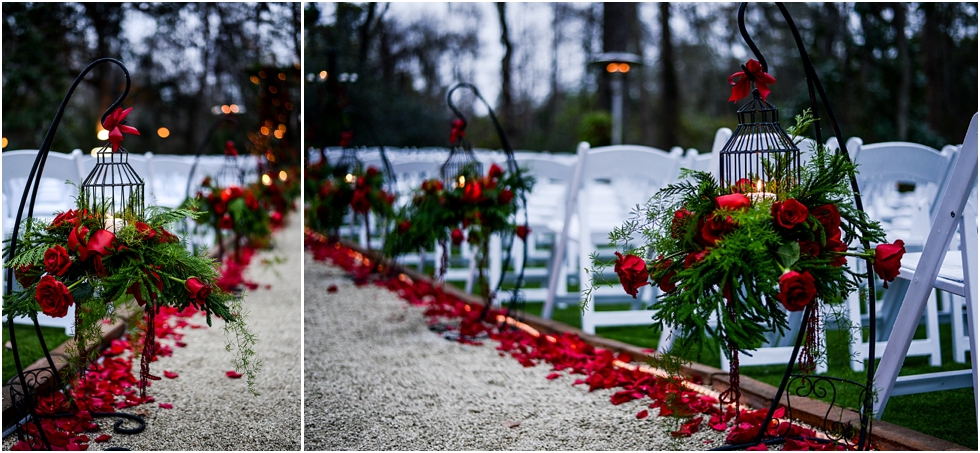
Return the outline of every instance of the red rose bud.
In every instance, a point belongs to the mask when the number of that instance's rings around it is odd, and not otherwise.
[[[68,308],[74,303],[74,301],[69,289],[60,281],[51,275],[45,275],[41,277],[35,293],[35,297],[41,307],[42,313],[54,318],[66,317]]]
[[[703,250],[699,252],[694,252],[688,253],[685,257],[684,264],[684,268],[687,269],[697,263],[701,262],[708,255],[709,251],[707,250]]]
[[[521,225],[516,228],[515,234],[520,238],[525,241],[527,236],[531,231],[531,229],[526,225]]]
[[[490,168],[487,176],[492,179],[493,178],[498,178],[503,175],[504,172],[503,172],[502,168],[495,163],[493,163]]]
[[[179,237],[172,233],[168,231],[163,227],[160,227],[159,231],[158,240],[161,243],[177,243],[180,241]]]
[[[499,193],[498,197],[498,201],[503,204],[510,204],[513,199],[514,195],[512,191],[508,189],[504,189]]]
[[[671,224],[671,237],[676,239],[680,236],[687,221],[693,218],[693,213],[685,208],[682,208],[675,212]]]
[[[277,227],[282,225],[282,222],[283,218],[281,213],[277,211],[275,211],[270,214],[270,224],[273,226]]]
[[[904,245],[904,240],[898,239],[892,244],[881,244],[876,247],[873,268],[878,277],[885,281],[885,286],[887,289],[887,282],[893,281],[900,273],[901,260],[906,251]]]
[[[482,198],[482,188],[478,182],[474,181],[471,181],[465,185],[464,190],[463,196],[462,198],[464,202],[471,203],[478,203]]]
[[[38,281],[38,274],[29,264],[16,267],[14,272],[15,280],[24,288],[31,286]]]
[[[210,186],[210,185],[212,181],[210,176],[208,176],[204,178],[201,183],[202,186]]]
[[[661,278],[658,282],[658,286],[661,291],[665,293],[670,292],[676,289],[676,284],[671,281],[677,273],[673,271],[670,271]],[[669,259],[664,261],[659,261],[664,258],[660,255],[658,261],[655,265],[655,269],[659,271],[667,270],[672,264],[672,260]]]
[[[248,208],[252,210],[255,210],[259,208],[259,203],[255,196],[251,192],[247,192],[245,196],[245,203]]]
[[[66,249],[60,245],[56,245],[51,247],[44,253],[43,260],[46,272],[59,276],[62,276],[70,267],[72,263],[70,258]]]
[[[463,241],[464,237],[462,232],[458,227],[452,230],[450,237],[453,245],[460,245]]]
[[[833,204],[824,204],[826,205],[819,206],[810,210],[810,214],[812,214],[824,228],[828,236],[830,236],[833,230],[839,229],[841,222],[841,218],[837,206]]]
[[[108,255],[115,250],[116,236],[111,232],[104,229],[98,229],[93,232],[89,238],[86,247],[89,256],[95,255],[103,257]]]
[[[750,199],[742,193],[734,193],[732,194],[715,197],[715,203],[718,209],[738,210],[748,208],[751,204]]]
[[[372,178],[378,175],[379,172],[378,169],[372,166],[368,168],[365,174],[366,178]]]
[[[735,182],[732,188],[734,192],[743,193],[749,193],[753,191],[753,185],[751,181],[747,178],[742,178]]]
[[[153,239],[156,235],[155,230],[148,224],[143,222],[138,221],[133,224],[137,231],[141,234],[143,238],[148,240]]]
[[[383,193],[384,197],[387,205],[389,206],[393,205],[397,198],[396,195],[384,192]]]
[[[617,258],[615,262],[615,270],[626,293],[631,295],[635,299],[638,293],[639,288],[649,284],[648,279],[649,275],[647,271],[645,262],[640,258],[634,255],[626,255],[625,257],[617,251]]]
[[[68,211],[60,213],[56,216],[48,228],[50,230],[57,228],[65,224],[72,226],[76,226],[78,222],[78,214],[77,210],[68,210]]]
[[[816,242],[812,241],[799,241],[801,255],[808,255],[812,257],[817,257],[820,253],[820,246]]]
[[[399,233],[407,233],[409,230],[411,226],[411,222],[408,220],[404,220],[398,223],[398,229]]]
[[[83,225],[77,225],[70,231],[68,239],[68,249],[76,252],[83,261],[87,260],[88,254],[85,244],[86,237],[89,233],[89,229]]]
[[[809,211],[805,206],[794,199],[789,199],[783,202],[778,201],[773,203],[771,210],[771,214],[776,224],[787,229],[791,229],[805,221],[809,215]]]
[[[705,244],[710,246],[714,245],[727,234],[733,231],[736,225],[731,216],[727,215],[723,218],[718,215],[711,215],[705,222],[701,230],[701,236]]]
[[[807,270],[801,274],[795,271],[787,271],[780,277],[779,284],[780,289],[777,298],[787,310],[793,312],[802,310],[813,300],[816,295],[816,290],[813,277]]]
[[[824,250],[828,252],[837,252],[831,254],[832,261],[831,264],[836,267],[840,267],[846,264],[846,256],[839,254],[847,251],[847,245],[840,241],[840,230],[838,227],[836,236],[828,238]]]
[[[234,222],[232,218],[228,215],[223,215],[225,216],[221,217],[218,223],[219,228],[224,229],[232,229],[234,226]]]
[[[128,294],[132,295],[140,307],[144,306],[146,304],[147,300],[143,298],[140,290],[141,288],[141,281],[137,281],[130,285],[126,292]],[[163,281],[159,274],[148,269],[144,269],[144,272],[150,280],[150,281],[156,288],[158,293],[163,291]],[[147,293],[151,296],[151,300],[156,300],[155,294],[151,291],[147,289]]]
[[[186,280],[185,287],[189,300],[192,304],[199,305],[204,305],[208,296],[212,293],[212,289],[210,286],[205,284],[195,277],[191,277]]]
[[[351,200],[350,205],[353,211],[359,213],[363,214],[367,213],[370,208],[370,203],[365,190],[357,189],[354,193]]]
[[[235,147],[234,142],[230,140],[228,140],[225,145],[225,156],[238,156],[238,152],[236,148]]]

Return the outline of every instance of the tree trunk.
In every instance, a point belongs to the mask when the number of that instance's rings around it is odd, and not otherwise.
[[[513,47],[509,35],[506,16],[506,2],[497,2],[496,4],[501,31],[501,42],[505,51],[501,61],[501,72],[502,76],[500,98],[500,114],[502,125],[509,136],[513,136],[514,129],[513,125],[514,121],[513,110],[513,92],[511,76],[512,72],[512,67]]]
[[[662,127],[659,139],[661,149],[667,149],[678,144],[678,132],[680,124],[680,108],[681,102],[675,65],[672,34],[669,23],[670,19],[670,3],[659,3],[660,15],[661,46],[660,63],[661,98],[660,107],[661,111],[658,123]]]
[[[365,62],[366,62],[372,36],[371,35],[371,23],[373,22],[376,11],[377,3],[368,3],[367,16],[359,28],[359,46],[358,67],[359,71],[363,71]]]
[[[894,13],[892,25],[896,36],[895,43],[898,53],[899,77],[896,98],[896,104],[895,121],[898,140],[905,142],[908,138],[908,124],[910,103],[911,79],[911,66],[909,52],[909,44],[905,32],[907,21],[907,5],[903,3],[894,3],[890,6]]]

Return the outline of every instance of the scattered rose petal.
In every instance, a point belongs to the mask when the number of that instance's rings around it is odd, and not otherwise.
[[[648,414],[648,410],[645,409],[636,414],[636,418],[641,419],[647,418]]]
[[[94,441],[100,443],[106,442],[111,439],[112,436],[107,434],[102,434],[97,437],[96,437]]]
[[[557,378],[561,377],[561,374],[559,373],[552,373],[548,375],[547,374],[546,379],[551,380],[557,379]]]
[[[169,403],[159,403],[159,407],[163,409],[172,409],[173,407],[173,405]]]
[[[502,425],[507,428],[514,428],[520,425],[521,421],[513,421],[507,420],[509,421],[505,421],[501,422]]]
[[[178,341],[176,343],[175,341],[175,346],[182,348],[187,346],[186,342]]]
[[[180,376],[177,373],[165,370],[164,372],[164,376],[169,379],[174,379]]]
[[[767,446],[763,443],[762,443],[757,444],[757,445],[746,448],[747,451],[766,451],[768,450]]]
[[[329,286],[328,285],[327,292],[330,293],[335,293],[339,290],[338,289],[337,285],[333,284]]]
[[[226,371],[226,376],[233,379],[237,379],[242,377],[243,376],[242,374],[235,371]]]

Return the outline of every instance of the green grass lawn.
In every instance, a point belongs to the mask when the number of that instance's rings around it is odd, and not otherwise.
[[[978,428],[972,388],[959,389],[913,395],[897,396],[890,398],[882,420],[968,447],[976,449],[978,445]],[[826,375],[864,383],[866,372],[855,373],[849,368],[847,345],[848,340],[843,331],[828,331],[828,371]],[[599,327],[596,332],[601,336],[645,348],[655,349],[659,339],[659,330],[644,326],[625,326],[621,327]],[[951,348],[943,347],[942,367],[929,366],[927,357],[913,357],[906,359],[901,375],[968,369],[970,364],[960,364],[953,362]],[[755,366],[741,368],[743,374],[778,387],[786,366]],[[679,355],[684,359],[715,367],[720,367],[720,348],[707,346],[698,351],[694,350],[682,351]],[[571,326],[580,327],[581,320],[577,305],[571,302],[567,308],[555,310],[553,319]],[[857,391],[840,386],[841,395],[838,401],[853,408],[858,404]],[[950,325],[940,325],[941,343],[949,346],[951,335]],[[528,313],[540,315],[543,303],[528,303],[525,307]],[[625,305],[608,308],[626,309]],[[921,326],[916,338],[923,334]]]
[[[14,328],[22,366],[26,368],[35,361],[43,357],[43,353],[36,335],[33,325],[27,325],[15,324]],[[41,331],[48,349],[53,349],[60,345],[70,338],[63,328],[42,327]],[[17,374],[13,353],[5,349],[3,355],[3,362],[2,377],[4,384]],[[2,331],[2,341],[5,346],[9,340],[9,332],[5,322]]]

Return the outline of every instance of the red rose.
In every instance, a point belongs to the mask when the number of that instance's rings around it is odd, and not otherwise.
[[[514,195],[512,191],[508,189],[503,189],[498,196],[498,201],[503,204],[510,204],[513,199]]]
[[[89,229],[83,225],[77,225],[70,231],[68,239],[68,249],[76,252],[83,261],[87,259],[88,255],[85,246],[85,240],[89,233]]]
[[[486,177],[481,179],[481,183],[484,188],[491,189],[495,189],[497,186],[497,180],[489,177]]]
[[[688,253],[685,257],[684,264],[684,268],[687,269],[696,263],[701,262],[706,257],[709,252],[708,250],[703,250],[699,252],[694,252]]]
[[[634,255],[626,255],[625,257],[617,251],[615,253],[618,257],[615,262],[615,270],[626,293],[631,295],[635,299],[638,293],[638,289],[650,283],[647,280],[649,276],[647,272],[645,262],[640,258]]]
[[[218,224],[219,228],[224,229],[232,229],[234,226],[234,221],[229,215],[225,215],[220,218]]]
[[[399,233],[404,233],[408,232],[411,226],[411,222],[408,220],[404,220],[400,222],[399,221],[398,228]]]
[[[134,223],[134,225],[137,231],[141,234],[143,238],[147,240],[152,239],[156,236],[156,231],[149,225],[143,222],[138,221]]]
[[[443,190],[443,185],[441,181],[436,179],[423,182],[422,186],[422,190],[428,193],[434,193]]]
[[[78,225],[77,224],[78,213],[77,210],[68,210],[68,211],[60,213],[56,216],[48,228],[49,230],[57,228],[65,224],[72,226]]]
[[[840,241],[840,229],[838,228],[836,233],[833,237],[829,237],[824,249],[829,252],[838,252],[836,253],[831,253],[830,256],[832,260],[831,264],[836,267],[843,266],[846,262],[846,256],[839,254],[847,251],[847,245]]]
[[[748,193],[753,191],[753,186],[751,181],[747,178],[742,178],[735,182],[732,188],[734,192],[743,193]]]
[[[208,176],[204,178],[201,183],[202,186],[210,186],[211,182],[211,178],[212,177]]]
[[[841,218],[837,206],[833,204],[824,204],[826,205],[819,206],[810,210],[810,214],[812,214],[824,228],[829,237],[832,231],[839,228],[841,223]]]
[[[873,268],[875,272],[880,278],[886,282],[885,286],[887,289],[887,282],[893,281],[898,275],[901,264],[901,257],[905,254],[904,241],[899,239],[892,244],[881,244],[876,247]]]
[[[682,208],[675,212],[671,224],[671,237],[676,239],[680,236],[686,223],[693,218],[693,213],[685,208]]]
[[[186,280],[185,286],[189,300],[192,304],[199,305],[204,305],[208,296],[211,294],[212,290],[211,286],[205,284],[195,277],[191,277]]]
[[[168,231],[164,227],[160,227],[159,232],[159,237],[158,241],[161,243],[176,243],[181,240],[174,234]]]
[[[516,228],[515,234],[520,238],[525,241],[527,236],[531,231],[531,229],[526,225],[521,225]]]
[[[222,201],[223,202],[218,202],[214,204],[214,210],[217,215],[224,215],[227,211],[227,203]]]
[[[351,200],[350,205],[353,211],[359,213],[363,214],[367,213],[370,208],[370,203],[365,190],[358,189],[354,192]]]
[[[277,211],[275,211],[270,214],[270,224],[275,227],[281,226],[282,224],[283,218],[281,213]]]
[[[365,175],[367,178],[371,178],[375,177],[379,173],[378,169],[372,166],[367,169]]]
[[[148,300],[143,299],[140,289],[141,289],[141,281],[136,281],[130,285],[126,292],[128,294],[132,295],[140,307],[144,306]],[[144,269],[144,272],[147,276],[152,284],[156,287],[158,292],[162,292],[163,288],[163,281],[159,274],[148,269]],[[152,301],[156,299],[155,295],[152,291],[148,289],[147,292],[150,296]]]
[[[103,257],[109,255],[115,248],[116,236],[111,232],[104,229],[98,229],[93,232],[89,238],[85,246],[89,256],[95,255]]]
[[[385,201],[388,206],[391,206],[396,201],[397,197],[395,194],[389,193],[382,191]]]
[[[482,198],[482,188],[479,183],[475,181],[472,181],[465,185],[462,200],[467,203],[478,203]]]
[[[737,210],[747,208],[752,204],[749,198],[743,194],[739,193],[735,193],[716,197],[715,202],[718,209]]]
[[[68,308],[75,302],[68,288],[61,282],[51,275],[45,275],[41,277],[36,290],[35,296],[44,314],[54,318],[66,317]]]
[[[459,228],[455,228],[451,233],[450,237],[453,245],[458,245],[462,243],[464,238],[462,232]]]
[[[15,280],[24,288],[28,287],[35,283],[38,279],[38,274],[31,265],[22,265],[15,268],[14,272]]]
[[[676,274],[674,271],[670,271],[661,278],[658,282],[658,286],[661,291],[665,293],[673,291],[676,287],[675,283],[671,281]],[[663,257],[659,255],[658,261],[655,265],[655,268],[660,271],[668,269],[672,264],[672,260],[660,261]]]
[[[245,203],[248,208],[252,210],[255,210],[259,208],[259,203],[255,196],[251,192],[247,192],[245,196]]]
[[[330,195],[334,190],[334,185],[332,181],[328,180],[322,184],[319,190],[320,197],[326,197]]]
[[[789,199],[783,202],[778,201],[772,204],[771,214],[775,222],[782,227],[787,229],[791,229],[805,221],[809,215],[808,208],[794,199]]]
[[[708,245],[715,245],[725,235],[734,230],[735,224],[731,217],[727,215],[723,218],[717,215],[711,215],[705,222],[701,230],[701,235],[704,243]]]
[[[801,255],[808,255],[812,257],[817,257],[820,253],[820,246],[816,242],[812,241],[799,241]]]
[[[60,245],[56,245],[51,247],[44,253],[43,260],[46,272],[59,276],[62,276],[70,267],[72,263],[66,249]]]
[[[813,276],[807,271],[801,274],[795,271],[787,271],[780,277],[779,284],[780,290],[777,298],[787,310],[793,312],[802,310],[813,300],[816,295],[816,290]]]
[[[488,172],[488,178],[497,178],[503,175],[504,172],[503,172],[502,168],[495,163],[493,163],[490,168]]]

